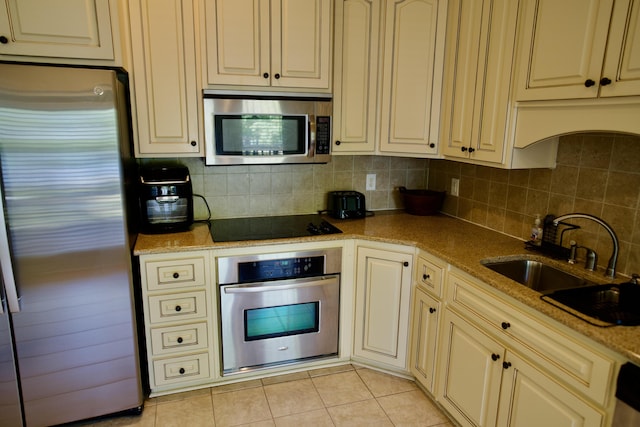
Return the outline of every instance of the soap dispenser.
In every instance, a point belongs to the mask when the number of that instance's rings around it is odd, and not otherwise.
[[[543,233],[543,229],[541,226],[541,219],[539,214],[536,214],[536,217],[534,221],[534,224],[531,231],[531,241],[534,245],[539,246],[541,245],[542,237]]]

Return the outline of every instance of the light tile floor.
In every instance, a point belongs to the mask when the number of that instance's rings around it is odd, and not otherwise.
[[[370,369],[347,365],[333,368],[327,368],[239,383],[149,399],[145,403],[142,416],[119,417],[88,423],[80,423],[76,426],[90,425],[97,427],[132,426],[156,427],[183,426],[211,426],[220,427],[229,426],[276,427],[303,426],[428,426],[453,427],[452,423],[413,382]]]

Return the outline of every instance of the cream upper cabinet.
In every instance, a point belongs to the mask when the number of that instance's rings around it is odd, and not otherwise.
[[[523,4],[520,50],[522,54],[516,96],[518,101],[531,100],[571,99],[632,95],[640,95],[640,3],[634,0],[525,0]]]
[[[326,91],[331,90],[333,0],[204,0],[206,43],[206,84],[211,85],[316,89]]]
[[[511,75],[518,6],[518,0],[450,0],[449,7],[448,45],[443,114],[442,151],[445,156],[497,163],[503,163],[509,113]]]
[[[411,284],[413,257],[411,253],[397,251],[394,246],[375,245],[377,247],[357,246],[355,326],[354,324],[354,358],[405,370],[407,369],[407,358]]]
[[[438,154],[441,93],[444,56],[444,43],[446,31],[446,0],[390,0],[383,3],[385,24],[381,74],[382,78],[380,130],[379,147],[381,154],[406,153],[422,157],[433,156]]]
[[[335,23],[335,32],[336,46],[335,50],[334,105],[333,115],[334,127],[334,139],[333,152],[351,154],[375,152],[376,146],[376,134],[378,99],[378,63],[381,22],[380,18],[382,2],[378,0],[338,0],[336,4]]]
[[[70,60],[76,59],[119,61],[118,6],[117,0],[4,0],[0,9],[0,59],[23,61],[28,57],[64,58]],[[67,61],[73,63],[77,61]]]
[[[137,157],[200,156],[204,154],[202,140],[199,136],[200,98],[201,89],[198,84],[193,2],[189,0],[137,0],[130,2],[131,32],[133,59],[133,75],[135,102],[134,123],[137,129],[135,149]]]

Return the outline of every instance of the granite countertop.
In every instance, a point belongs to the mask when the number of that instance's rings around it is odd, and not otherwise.
[[[134,248],[134,255],[153,254],[205,249],[217,249],[305,242],[338,240],[356,238],[398,244],[415,246],[443,260],[511,297],[547,315],[553,319],[583,334],[615,351],[640,366],[640,326],[624,326],[600,327],[592,325],[540,299],[540,293],[519,284],[481,265],[480,260],[487,258],[506,257],[525,254],[532,258],[544,258],[545,262],[557,265],[564,269],[575,269],[576,273],[596,283],[607,283],[602,271],[589,274],[579,266],[571,266],[564,262],[549,259],[525,250],[523,241],[461,220],[443,215],[425,216],[414,216],[401,212],[377,212],[375,216],[354,220],[327,219],[342,230],[342,234],[258,241],[231,242],[217,243],[212,241],[207,224],[196,224],[187,232],[154,235],[140,234]],[[624,282],[627,278],[621,277],[615,282]]]

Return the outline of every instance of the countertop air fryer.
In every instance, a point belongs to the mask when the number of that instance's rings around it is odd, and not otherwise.
[[[168,233],[188,230],[193,223],[193,194],[191,181],[188,168],[183,166],[154,166],[141,169],[139,196],[141,216],[141,226],[144,233]]]

